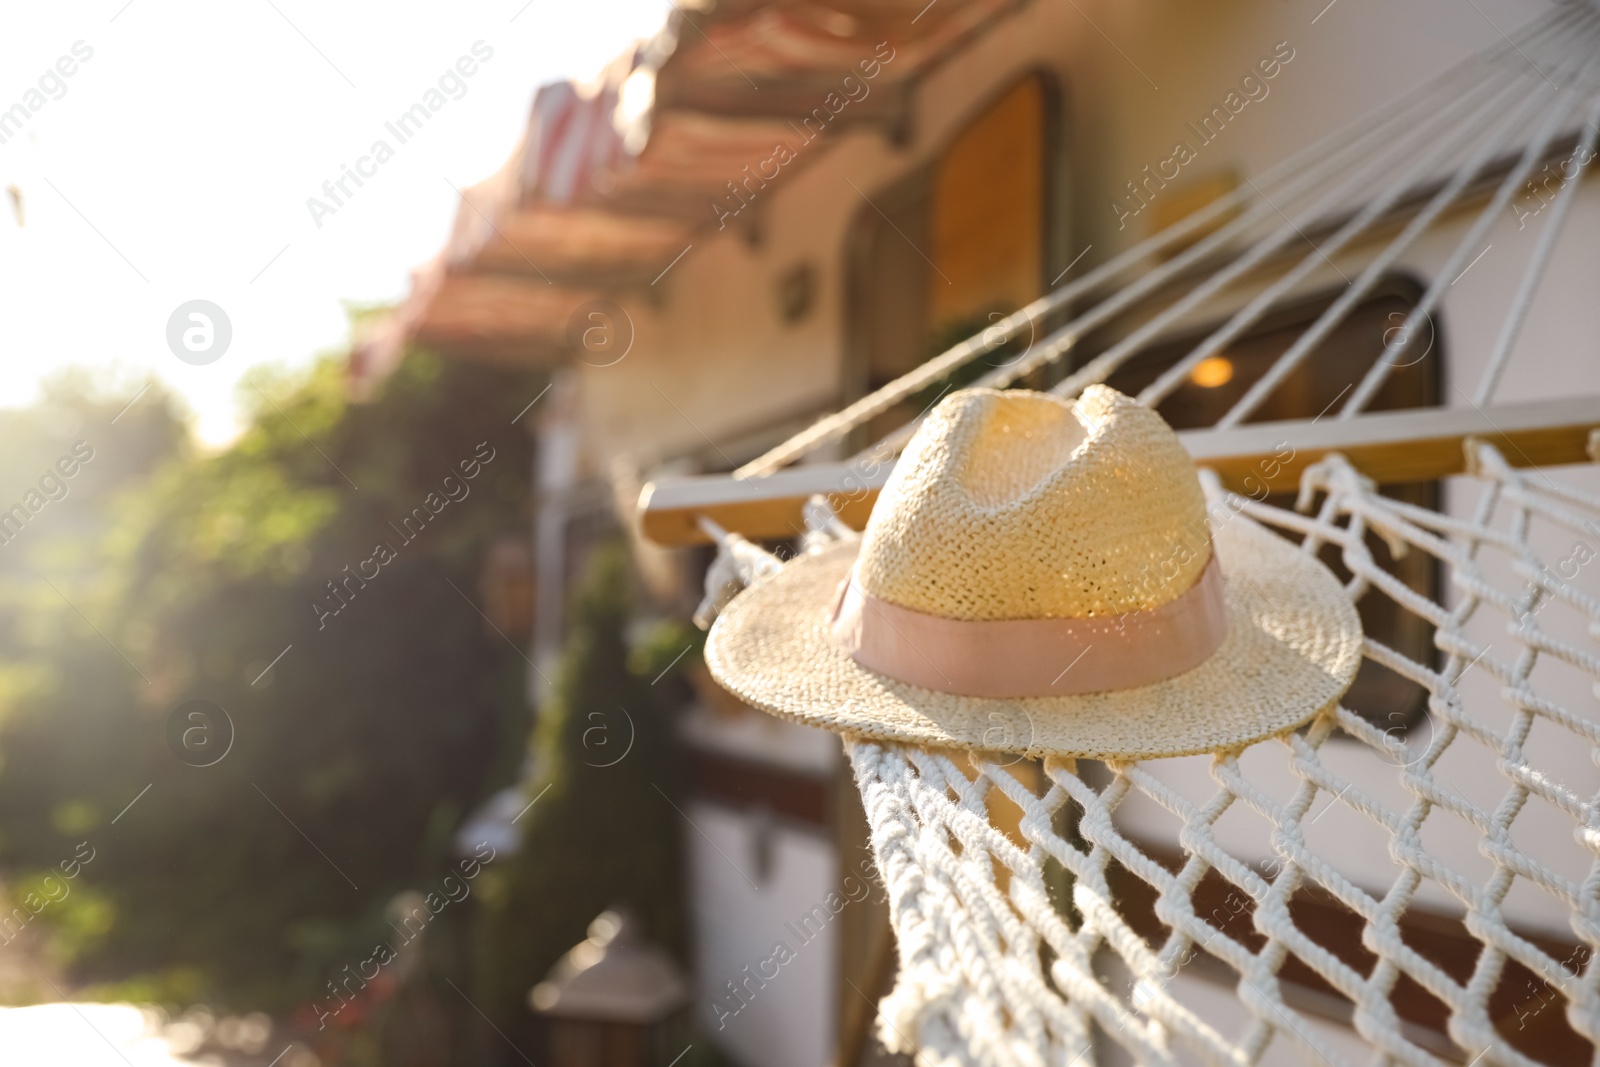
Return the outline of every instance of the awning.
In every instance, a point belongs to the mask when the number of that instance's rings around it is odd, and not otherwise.
[[[810,139],[845,125],[876,124],[895,137],[906,129],[909,90],[919,76],[1020,0],[836,0],[800,3],[724,3],[711,12],[676,10],[657,37],[627,49],[591,83],[558,82],[538,90],[523,139],[500,172],[465,191],[449,242],[432,263],[417,272],[410,295],[395,320],[358,342],[350,367],[358,386],[381,378],[413,341],[452,355],[525,363],[560,359],[570,312],[597,292],[650,283],[707,226],[717,225],[716,201],[732,203],[727,185],[786,146],[794,155],[786,175],[818,158],[827,145]],[[840,104],[861,82],[863,62],[875,71],[864,95]]]

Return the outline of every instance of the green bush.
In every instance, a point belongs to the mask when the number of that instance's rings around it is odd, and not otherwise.
[[[613,542],[594,554],[572,609],[553,699],[542,708],[533,743],[537,772],[527,795],[536,801],[519,823],[524,839],[519,853],[484,876],[490,880],[479,941],[480,985],[488,1014],[507,1022],[526,1018],[526,994],[567,950],[585,938],[588,924],[607,907],[623,904],[637,915],[651,938],[683,959],[685,943],[681,869],[680,756],[670,715],[669,678],[651,685],[665,665],[648,653],[631,657],[626,635],[632,609],[627,556],[621,545]]]

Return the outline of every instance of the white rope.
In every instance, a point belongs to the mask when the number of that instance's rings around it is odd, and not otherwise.
[[[731,533],[710,519],[703,516],[698,519],[698,525],[717,545],[717,554],[705,576],[703,598],[692,618],[702,630],[708,630],[718,614],[741,588],[757,585],[776,574],[782,568],[782,560],[736,533]]]
[[[1427,144],[1457,128],[1455,109],[1511,85],[1525,84],[1530,76],[1522,56],[1529,50],[1570,48],[1592,37],[1594,20],[1589,5],[1568,4],[1487,52],[1445,71],[1408,96],[1400,106],[1360,118],[1228,194],[1084,274],[812,426],[734,472],[738,479],[768,474],[844,436],[980,356],[1038,328],[1045,320],[1173,248],[1180,252],[1131,278],[1014,360],[983,375],[976,384],[999,389],[1068,353],[1082,335],[1171,285],[1197,272],[1264,222],[1272,227],[1247,250],[1243,267],[1238,256],[1228,265],[1228,279],[1239,278],[1320,221],[1318,211],[1294,208],[1298,224],[1284,218],[1302,195],[1336,189],[1344,195],[1321,197],[1322,216],[1350,201],[1361,203],[1376,177],[1414,169],[1416,144]],[[1110,359],[1106,353],[1057,387],[1068,396],[1107,376],[1132,352],[1132,347]],[[873,447],[897,451],[917,425],[915,419]],[[1221,288],[1214,273],[1206,278],[1210,294]],[[1195,233],[1206,236],[1187,245]]]
[[[1249,303],[1141,393],[1140,400],[1153,405],[1183,382],[1200,361],[1218,352],[1259,321],[1278,302],[1394,206],[1409,189],[1479,133],[1470,119],[1462,128],[1433,142],[1430,150],[1418,153],[1412,165],[1397,171],[1395,180],[1326,241],[1254,297]],[[1230,425],[1269,393],[1381,278],[1390,265],[1466,187],[1493,152],[1517,133],[1525,108],[1502,113],[1500,105],[1520,88],[1511,83],[1490,99],[1471,117],[1487,116],[1504,135],[1483,139],[1467,164],[1458,169],[1454,177],[1341,295],[1338,301],[1278,359],[1218,425]],[[1132,353],[1168,326],[1165,322],[1153,330],[1147,326],[1118,345]]]
[[[1434,308],[1468,265],[1469,258],[1481,254],[1487,234],[1502,217],[1502,213],[1527,180],[1528,175],[1544,156],[1556,133],[1554,122],[1546,124],[1530,142],[1516,167],[1504,179],[1490,202],[1435,275],[1409,318],[1430,321]],[[1338,413],[1338,419],[1351,419],[1365,409],[1375,395],[1412,342],[1423,331],[1412,329],[1401,331],[1367,373]],[[1576,39],[1586,41],[1592,49],[1592,35],[1575,35]],[[1584,27],[1592,33],[1592,25]]]
[[[738,479],[768,474],[845,435],[982,354],[1012,340],[1049,316],[1133,269],[1245,206],[1247,210],[1201,241],[1136,279],[1135,296],[1113,295],[1117,303],[1090,322],[1100,321],[1186,272],[1276,211],[1260,201],[1259,192],[1269,193],[1274,200],[1284,200],[1343,171],[1372,147],[1392,152],[1403,131],[1415,132],[1439,117],[1440,109],[1483,85],[1516,80],[1519,72],[1493,65],[1493,54],[1451,67],[1411,94],[1404,104],[1375,117],[1365,115],[1256,178],[1256,186],[1237,189],[1034,302],[814,425],[734,472]],[[990,373],[992,383],[1005,383],[1059,356],[1071,345],[1069,338],[1089,327],[1081,325],[1071,331],[1056,331],[1032,357]],[[1576,13],[1566,8],[1531,28],[1520,44],[1531,47],[1557,34]],[[1508,42],[1497,49],[1509,56],[1517,46]]]
[[[1488,404],[1492,398],[1557,242],[1564,231],[1564,224],[1577,192],[1583,167],[1594,158],[1597,140],[1600,135],[1600,101],[1596,101],[1586,118],[1584,131],[1572,158],[1578,162],[1573,173],[1564,175],[1564,182],[1541,232],[1539,240],[1504,323],[1473,400],[1476,405]]]
[[[1255,410],[1358,304],[1406,250],[1454,203],[1493,155],[1514,140],[1524,117],[1523,110],[1513,111],[1504,125],[1505,135],[1484,139],[1464,164],[1405,228],[1370,262],[1356,281],[1291,345],[1218,422],[1218,427],[1234,426]],[[1539,148],[1525,152],[1518,173],[1531,168],[1555,134],[1572,106],[1563,99],[1547,109],[1533,142]],[[1394,342],[1379,359],[1393,363],[1423,330],[1401,330]],[[1550,86],[1537,86],[1529,96],[1529,110],[1536,110],[1555,92]],[[1366,401],[1353,399],[1345,411],[1359,411]],[[1458,256],[1476,244],[1465,239],[1457,247]],[[1479,218],[1485,226],[1498,216],[1486,211]],[[1502,182],[1501,190],[1516,189],[1521,183]],[[1163,384],[1169,389],[1179,383],[1169,375]],[[1455,277],[1448,265],[1439,277]]]
[[[1535,762],[1527,743],[1533,731],[1553,731],[1600,759],[1600,714],[1554,700],[1539,664],[1552,657],[1596,685],[1600,656],[1562,641],[1550,624],[1583,623],[1600,636],[1599,561],[1577,578],[1534,548],[1581,531],[1600,552],[1600,498],[1512,468],[1491,446],[1474,443],[1479,499],[1470,518],[1450,518],[1385,498],[1345,461],[1332,456],[1307,472],[1306,493],[1324,500],[1315,517],[1233,497],[1228,505],[1337,547],[1362,596],[1384,598],[1433,622],[1444,659],[1438,669],[1368,640],[1366,655],[1427,689],[1429,718],[1416,745],[1342,707],[1317,719],[1308,730],[1212,759],[1212,795],[1197,798],[1170,785],[1159,762],[1110,765],[1094,776],[1069,761],[1046,761],[1039,785],[1029,785],[1012,758],[964,757],[847,739],[901,951],[900,980],[882,1006],[879,1036],[890,1049],[915,1054],[919,1064],[1088,1064],[1112,1044],[1140,1063],[1349,1063],[1352,1040],[1337,1040],[1284,972],[1291,959],[1316,973],[1348,1006],[1348,1031],[1374,1063],[1441,1065],[1439,1041],[1454,1042],[1457,1063],[1533,1065],[1519,1030],[1490,1006],[1514,962],[1544,983],[1513,1007],[1527,1018],[1565,1002],[1564,1020],[1579,1040],[1600,1038],[1600,801],[1591,772],[1573,780]],[[1371,864],[1346,870],[1318,848],[1312,831],[1331,807],[1381,833],[1399,873],[1386,888],[1364,884]],[[1421,907],[1439,911],[1440,890],[1479,947],[1469,975],[1452,973],[1411,942],[1406,925]],[[1455,599],[1447,608],[1414,591],[1382,568],[1366,546],[1366,529],[1443,562]],[[1373,964],[1356,967],[1294,905],[1313,889],[1347,908]],[[1165,810],[1176,823],[1184,861],[1176,871],[1158,861],[1118,813],[1136,798]],[[1553,952],[1522,929],[1530,914],[1508,908],[1518,886],[1537,886],[1566,918],[1573,950]],[[1164,934],[1148,942],[1120,907],[1112,865],[1149,887]],[[1221,876],[1256,941],[1247,943],[1195,906],[1202,880]],[[1446,1032],[1431,1037],[1401,1014],[1393,997],[1403,981],[1425,989],[1447,1012]],[[1475,839],[1486,874],[1439,849],[1440,819]],[[1206,981],[1231,985],[1240,1019],[1220,1019],[1195,996]],[[1044,869],[1052,859],[1071,874],[1073,918],[1050,902]],[[1571,828],[1569,838],[1520,829],[1534,801]],[[1261,845],[1244,848],[1221,829],[1243,813],[1268,828]],[[1569,877],[1545,861],[1551,846],[1588,854],[1583,876]],[[1001,793],[1022,811],[1016,834],[1002,833],[988,813]],[[1498,803],[1480,803],[1482,779],[1462,780],[1460,767],[1488,767],[1502,790]],[[1502,710],[1487,715],[1481,685],[1466,699],[1474,676],[1494,678]],[[1473,636],[1484,613],[1508,623],[1490,646]],[[1192,978],[1197,957],[1209,958],[1212,978]]]
[[[1295,237],[1305,241],[1304,230],[1393,169],[1400,175],[1324,243],[1307,254],[1297,266],[1278,278],[1200,347],[1216,351],[1261,318],[1287,292],[1323,265],[1333,267],[1330,256],[1368,227],[1436,165],[1478,133],[1475,124],[1480,117],[1500,118],[1490,124],[1513,130],[1520,111],[1495,116],[1501,103],[1527,91],[1517,80],[1498,86],[1484,101],[1465,93],[1459,102],[1478,104],[1463,121],[1447,107],[1436,115],[1444,132],[1397,139],[1398,156],[1412,165],[1395,169],[1387,156],[1328,190],[1314,204],[1297,212],[1298,223],[1286,214],[1278,230],[1140,326],[1134,333],[1055,387],[1059,395],[1074,396],[1090,383],[1103,381],[1140,349],[1246,274]],[[1367,272],[1372,281],[1421,234],[1468,183],[1499,142],[1493,138],[1483,145],[1426,208],[1387,246]],[[1217,425],[1232,425],[1276,386],[1320,338],[1309,332],[1285,353]],[[1326,312],[1312,329],[1330,330],[1334,322]],[[1172,369],[1163,380],[1168,390],[1182,379]],[[1186,372],[1210,351],[1184,360]],[[1356,303],[1346,295],[1345,308]],[[1417,146],[1432,146],[1419,154]],[[1479,97],[1491,88],[1486,82]]]
[[[827,497],[820,494],[813,494],[802,508],[805,531],[801,540],[801,551],[807,553],[812,553],[838,541],[858,539],[860,535],[840,520]]]
[[[1370,123],[1343,151],[1333,155],[1329,170],[1306,166],[1279,186],[1266,176],[1214,203],[1234,207],[1248,205],[1240,215],[1156,268],[1141,275],[1056,330],[1016,359],[979,377],[973,387],[1002,388],[1068,353],[1082,335],[1108,322],[1223,253],[1262,221],[1274,223],[1274,228],[1221,271],[1212,273],[1175,308],[1168,308],[1138,332],[1134,344],[1125,343],[1100,356],[1054,388],[1059,395],[1074,395],[1089,383],[1103,381],[1145,341],[1233,281],[1270,259],[1277,250],[1304,236],[1302,227],[1312,225],[1316,211],[1306,212],[1299,226],[1279,210],[1307,192],[1324,190],[1332,179],[1344,176],[1316,202],[1324,212],[1351,199],[1377,179],[1413,158],[1404,140],[1396,136],[1389,122]],[[1446,134],[1453,126],[1455,109],[1467,106],[1498,87],[1502,92],[1516,86],[1514,75],[1501,72],[1498,81],[1473,81],[1420,114],[1419,129],[1425,134]],[[900,450],[921,422],[921,415],[890,434],[856,457],[892,455]],[[1128,265],[1164,244],[1178,229],[1163,231],[1106,266]],[[924,374],[931,361],[873,395],[897,402],[905,397],[894,392],[898,383],[916,375],[919,388],[942,378],[946,372]],[[1044,299],[1064,294],[1075,296],[1102,279],[1098,271]],[[849,422],[855,409],[853,405],[834,417]],[[1273,189],[1270,197],[1260,190],[1265,186]],[[979,336],[995,337],[994,329]],[[1187,235],[1187,220],[1179,225]],[[1325,153],[1329,143],[1318,142]]]

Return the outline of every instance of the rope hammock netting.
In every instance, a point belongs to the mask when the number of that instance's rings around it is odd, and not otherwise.
[[[1351,700],[1302,729],[1244,749],[1174,760],[1104,763],[945,751],[845,738],[890,906],[900,965],[895,991],[880,1005],[879,1038],[923,1064],[1255,1063],[1600,1063],[1600,777],[1599,655],[1600,496],[1575,487],[1590,472],[1542,472],[1504,449],[1466,439],[1467,475],[1451,479],[1440,511],[1387,495],[1337,454],[1306,469],[1294,509],[1238,495],[1205,477],[1213,517],[1242,513],[1338,563],[1350,597],[1425,629],[1431,647],[1392,648],[1368,633],[1363,655],[1394,686],[1414,688],[1419,715],[1387,721]],[[742,467],[735,478],[762,477],[828,447],[1014,337],[1045,335],[975,383],[999,389],[1068,359],[1086,334],[1138,312],[1133,325],[1052,387],[1070,398],[1211,308],[1235,308],[1139,393],[1153,408],[1295,293],[1336,274],[1346,285],[1214,424],[1220,430],[1248,420],[1411,253],[1430,241],[1429,273],[1407,321],[1431,320],[1451,286],[1509,218],[1542,166],[1565,159],[1564,179],[1526,224],[1540,227],[1470,394],[1452,385],[1451,404],[1490,405],[1503,380],[1600,138],[1600,11],[1579,3],[1559,6],[1495,48],[1443,73],[1396,105],[1350,126]],[[734,584],[760,585],[780,564],[755,544],[702,520],[720,547],[700,616],[707,623]],[[1394,371],[1423,358],[1424,330],[1396,330],[1328,417],[1358,420]],[[853,535],[820,498],[807,508],[808,548]],[[1396,560],[1431,560],[1430,588],[1397,576]],[[894,454],[915,430],[915,419],[862,454]]]

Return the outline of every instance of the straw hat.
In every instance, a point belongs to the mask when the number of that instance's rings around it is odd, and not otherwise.
[[[1153,758],[1238,747],[1297,727],[1343,696],[1359,667],[1362,635],[1355,608],[1331,572],[1292,544],[1219,504],[1213,525],[1192,461],[1171,429],[1151,410],[1111,389],[1092,385],[1075,403],[1032,391],[963,390],[946,398],[920,427],[884,488],[863,537],[789,562],[776,576],[736,596],[710,632],[705,659],[715,679],[743,701],[772,713],[847,734],[924,745],[1103,759]]]

